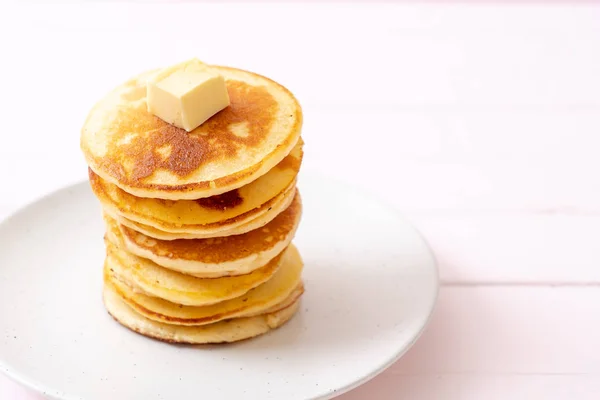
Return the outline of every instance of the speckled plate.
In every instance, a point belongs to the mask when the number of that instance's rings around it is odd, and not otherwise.
[[[418,233],[392,209],[351,187],[315,176],[302,176],[300,186],[305,206],[303,220],[295,242],[304,258],[306,291],[299,313],[284,327],[262,337],[231,345],[201,346],[174,346],[142,337],[120,326],[107,315],[101,300],[103,249],[103,226],[98,203],[85,183],[62,189],[21,210],[0,225],[0,370],[16,380],[53,398],[94,400],[207,399],[328,399],[369,380],[400,357],[420,335],[434,306],[437,292],[437,272],[433,256]]]

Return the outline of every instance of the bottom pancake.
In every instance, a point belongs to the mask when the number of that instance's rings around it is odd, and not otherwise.
[[[196,344],[221,343],[233,342],[251,338],[268,332],[281,326],[291,319],[299,307],[299,299],[287,307],[275,312],[249,317],[228,320],[202,326],[185,326],[171,325],[150,320],[137,313],[122,300],[110,283],[104,286],[103,295],[104,303],[109,313],[117,322],[130,329],[145,336],[173,343]]]

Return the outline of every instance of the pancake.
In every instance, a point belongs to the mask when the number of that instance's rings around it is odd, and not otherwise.
[[[148,295],[159,297],[178,304],[194,306],[202,306],[209,305],[244,295],[250,290],[265,282],[272,277],[280,266],[283,253],[275,257],[264,266],[253,271],[249,274],[231,277],[213,278],[199,278],[166,269],[159,266],[151,261],[135,256],[115,246],[109,239],[107,243],[107,253],[105,265],[116,278],[130,286],[138,288]]]
[[[218,195],[246,185],[265,174],[286,157],[299,139],[302,122],[302,111],[297,101],[289,91],[272,80],[253,73],[232,68],[215,66],[216,71],[224,76],[231,104],[190,133],[167,123],[147,111],[146,82],[156,71],[147,72],[128,81],[111,92],[91,109],[82,129],[80,145],[89,167],[106,181],[136,196],[174,200],[203,198]]]
[[[133,254],[150,260],[163,267],[184,273],[204,278],[240,275],[249,273],[264,265],[288,246],[293,238],[300,221],[302,207],[299,193],[297,193],[291,205],[265,226],[241,235],[204,239],[182,239],[167,241],[154,239],[123,225],[119,225],[114,219],[107,217],[107,230],[118,237],[119,242],[123,242],[127,250]]]
[[[150,320],[137,313],[122,300],[111,285],[105,283],[103,293],[104,304],[108,312],[117,322],[130,329],[145,336],[172,343],[193,344],[200,344],[233,342],[251,338],[268,332],[281,326],[291,319],[298,309],[299,305],[299,299],[287,307],[275,312],[256,316],[226,320],[202,326],[186,326],[166,324]]]
[[[239,301],[232,303],[236,299],[230,300],[210,306],[198,307],[182,306],[160,299],[138,293],[121,282],[111,277],[105,277],[107,281],[123,301],[137,313],[150,320],[173,325],[190,326],[202,326],[230,319],[249,317],[277,312],[296,302],[302,295],[305,287],[301,283],[294,287],[288,295],[269,301],[270,307],[259,303],[247,307]],[[148,304],[152,309],[146,308]],[[245,295],[238,299],[246,298]],[[140,300],[140,296],[146,298]]]
[[[147,295],[139,288],[123,283],[110,269],[105,269],[105,280],[109,281],[123,300],[137,312],[145,317],[156,321],[181,325],[202,325],[226,319],[250,316],[276,311],[278,306],[286,302],[293,303],[303,292],[303,287],[301,283],[301,274],[303,266],[302,260],[297,250],[291,247],[284,256],[281,266],[271,279],[239,297],[208,306],[184,306],[156,297]]]
[[[192,230],[236,219],[242,219],[250,217],[266,204],[295,185],[295,179],[299,171],[302,158],[302,144],[301,140],[288,155],[265,175],[245,186],[220,195],[201,199],[179,201],[136,197],[113,185],[104,180],[90,169],[89,176],[92,189],[103,205],[114,213],[121,215],[131,220],[165,231]]]
[[[163,231],[147,225],[130,220],[121,216],[109,207],[104,207],[104,212],[114,218],[121,224],[150,237],[162,240],[189,239],[199,239],[230,236],[243,234],[261,227],[265,225],[290,206],[294,199],[297,191],[294,185],[287,191],[258,208],[248,213],[230,220],[208,225],[190,230],[183,228],[169,232]]]

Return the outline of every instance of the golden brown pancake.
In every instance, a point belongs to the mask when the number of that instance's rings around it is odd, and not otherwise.
[[[109,183],[89,169],[89,176],[92,189],[103,205],[107,209],[113,214],[119,215],[136,222],[169,232],[191,232],[225,224],[253,219],[266,210],[268,205],[273,202],[283,193],[290,190],[295,184],[295,180],[300,167],[302,156],[302,143],[299,143],[287,157],[266,174],[244,187],[216,196],[193,200],[178,200],[180,201],[136,197]]]
[[[248,184],[269,171],[289,153],[299,139],[302,122],[302,111],[296,99],[288,90],[271,80],[253,73],[232,68],[214,66],[225,78],[231,104],[191,132],[172,126],[147,111],[145,82],[156,72],[146,73],[130,80],[112,91],[91,110],[82,129],[80,145],[89,167],[103,179],[136,196],[176,200],[209,197],[224,193]]]
[[[248,274],[230,277],[212,278],[199,278],[163,268],[149,260],[138,257],[114,245],[108,237],[105,265],[115,277],[132,287],[138,288],[147,294],[165,299],[178,304],[194,306],[202,306],[209,305],[244,295],[250,290],[265,282],[272,277],[280,266],[283,253],[275,257],[264,266]]]
[[[123,282],[120,277],[109,269],[105,267],[105,277],[115,288],[120,297],[131,307],[140,314],[147,318],[161,322],[184,325],[202,325],[226,319],[250,316],[276,311],[278,306],[294,302],[303,292],[303,287],[301,283],[301,274],[303,266],[302,260],[296,248],[290,247],[283,257],[282,264],[273,277],[261,285],[249,291],[242,296],[207,306],[188,306],[175,303],[153,296],[146,295],[142,289]]]
[[[104,281],[110,284],[122,300],[135,311],[146,318],[155,321],[174,325],[193,326],[205,325],[228,319],[248,317],[276,312],[285,308],[296,302],[304,292],[304,286],[300,281],[288,294],[283,296],[279,292],[277,297],[270,298],[258,303],[248,303],[252,299],[249,293],[239,298],[229,300],[209,306],[196,307],[179,305],[165,300],[143,294],[106,273]]]
[[[164,240],[187,239],[201,239],[244,234],[252,230],[257,229],[265,225],[291,205],[297,191],[294,185],[290,189],[258,208],[231,220],[224,221],[195,228],[191,230],[183,228],[175,229],[171,232],[164,231],[141,223],[130,220],[117,214],[114,209],[104,206],[104,212],[109,215],[123,225],[153,238]]]
[[[221,343],[232,342],[248,339],[268,332],[281,326],[291,319],[298,309],[299,305],[299,300],[284,308],[272,313],[242,318],[231,319],[201,326],[186,326],[167,324],[147,319],[127,305],[119,296],[112,285],[105,283],[103,293],[104,303],[109,313],[117,322],[130,329],[145,336],[172,343],[193,344]]]
[[[274,257],[282,252],[290,243],[299,224],[302,210],[300,195],[297,194],[292,204],[264,227],[239,235],[206,239],[181,239],[168,241],[151,238],[128,227],[119,224],[113,219],[106,215],[107,227],[107,232],[114,236],[114,240],[125,247],[132,254],[148,259],[163,267],[173,270],[203,278],[211,278],[246,274],[263,266]]]

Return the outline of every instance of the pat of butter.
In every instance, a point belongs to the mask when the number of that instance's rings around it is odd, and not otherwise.
[[[147,82],[147,107],[149,112],[169,123],[189,132],[199,126],[215,114],[228,106],[230,102],[224,78],[208,66],[197,59],[193,59],[161,71]]]

